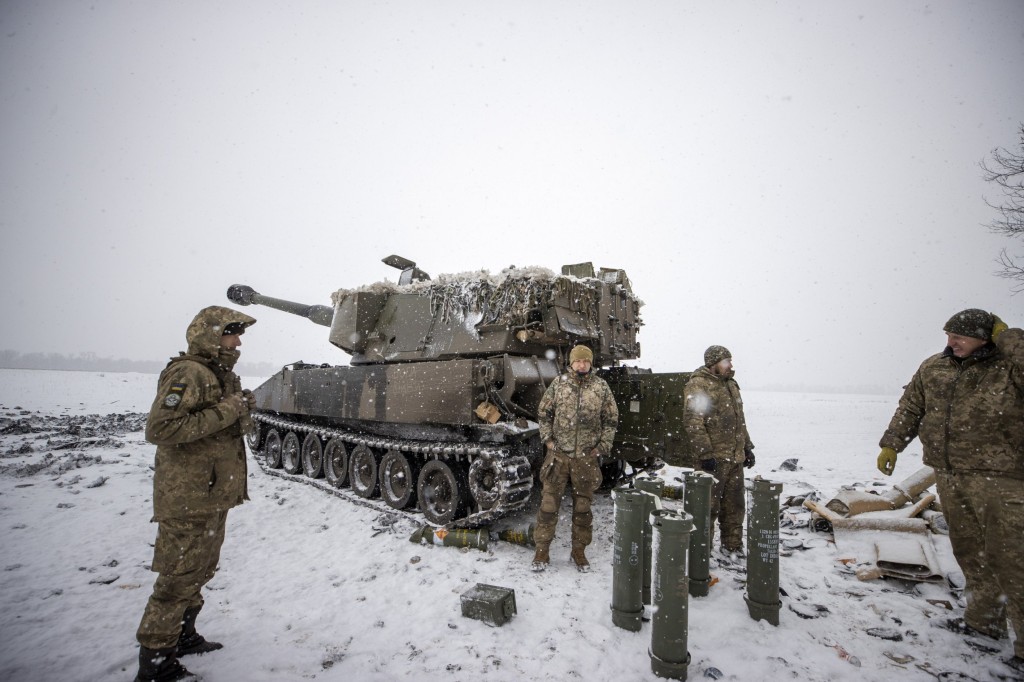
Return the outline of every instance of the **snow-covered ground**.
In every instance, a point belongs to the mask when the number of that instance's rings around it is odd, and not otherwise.
[[[225,649],[183,661],[206,680],[654,680],[649,657],[650,623],[636,634],[614,627],[610,617],[612,501],[605,492],[596,501],[592,573],[579,575],[568,561],[568,499],[564,505],[549,571],[530,572],[531,549],[497,541],[486,552],[411,544],[416,520],[353,504],[312,488],[265,474],[250,460],[250,502],[230,513],[219,575],[210,583],[198,629]],[[130,680],[136,671],[137,651],[134,634],[155,575],[148,570],[156,526],[150,523],[153,448],[142,439],[138,418],[107,417],[148,411],[157,382],[154,375],[0,370],[0,680]],[[783,512],[782,540],[808,542],[781,559],[782,608],[778,627],[749,619],[744,599],[743,571],[713,563],[710,595],[689,602],[689,679],[766,680],[849,680],[1014,679],[1000,660],[1012,652],[1005,640],[996,653],[979,651],[961,637],[932,626],[932,621],[963,613],[961,597],[945,585],[924,585],[892,580],[858,581],[828,537],[806,528],[807,512],[795,507]],[[874,467],[878,439],[899,397],[746,392],[745,396],[750,431],[758,451],[754,473],[784,483],[782,498],[814,491],[827,500],[842,484],[883,482]],[[461,617],[460,595],[478,582],[514,588],[518,614],[501,628]],[[900,459],[895,480],[921,467],[917,443]],[[952,571],[945,537],[935,541],[946,570]],[[796,472],[777,469],[789,457],[800,459]],[[791,605],[820,613],[814,620],[799,617]],[[867,632],[898,634],[903,641],[882,640]],[[24,432],[27,423],[46,430]]]

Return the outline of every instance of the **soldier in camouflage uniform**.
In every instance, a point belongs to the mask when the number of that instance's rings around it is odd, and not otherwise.
[[[953,552],[966,578],[967,607],[963,618],[945,621],[945,627],[969,634],[983,634],[997,639],[1005,636],[1007,615],[1016,634],[1015,656],[1007,662],[1024,672],[1024,460],[1024,330],[1008,328],[998,317],[979,309],[968,309],[953,316],[944,327],[948,343],[944,351],[925,360],[908,384],[891,421],[880,441],[879,470],[891,476],[898,456],[916,436],[921,440],[924,464],[935,468],[938,493],[948,522]]]
[[[547,389],[538,406],[541,439],[548,451],[541,467],[542,497],[534,534],[537,549],[532,566],[535,571],[543,571],[549,563],[549,548],[554,535],[561,501],[567,484],[571,484],[573,504],[571,558],[581,572],[590,570],[584,550],[592,541],[592,498],[602,479],[598,457],[610,455],[618,422],[618,410],[610,388],[604,380],[592,374],[593,353],[587,346],[577,345],[569,352],[570,371],[559,376]]]
[[[722,346],[714,345],[705,350],[704,365],[693,372],[685,387],[684,425],[690,453],[701,469],[715,476],[711,502],[711,532],[713,537],[716,518],[719,522],[722,551],[728,553],[742,553],[742,537],[745,512],[745,497],[743,467],[751,468],[755,463],[752,444],[746,426],[739,386],[734,379],[730,351]]]
[[[172,359],[160,376],[157,395],[147,419],[146,440],[157,445],[154,480],[154,521],[159,523],[152,568],[158,575],[137,632],[140,649],[140,669],[136,680],[196,680],[176,659],[183,655],[204,653],[221,648],[222,644],[208,641],[196,632],[195,622],[204,602],[200,590],[215,574],[224,537],[227,511],[247,499],[245,453],[242,435],[253,427],[249,414],[252,396],[242,390],[239,378],[232,370],[239,356],[240,336],[256,319],[225,307],[211,306],[199,312],[187,329],[188,352]]]

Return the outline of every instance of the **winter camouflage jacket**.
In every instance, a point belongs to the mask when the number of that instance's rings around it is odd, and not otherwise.
[[[188,353],[172,359],[160,376],[158,391],[147,420],[146,439],[157,446],[154,480],[154,520],[158,521],[226,510],[247,500],[245,451],[239,419],[248,420],[248,410],[243,407],[240,414],[236,403],[221,400],[242,390],[239,378],[231,370],[238,351],[221,352],[220,339],[224,325],[235,322],[248,326],[256,322],[253,318],[224,307],[214,306],[205,309],[198,314],[187,329]]]
[[[618,421],[618,410],[611,390],[604,380],[590,373],[581,379],[573,371],[558,376],[547,389],[538,406],[538,414],[541,441],[545,443],[553,440],[556,451],[570,458],[585,457],[596,447],[602,456],[608,456],[611,452]]]
[[[742,463],[745,456],[745,449],[753,447],[747,431],[739,386],[733,378],[733,372],[723,375],[716,375],[709,368],[702,366],[693,372],[685,387],[684,425],[688,442],[688,449],[694,465],[705,459],[712,459]]]
[[[1024,330],[1009,329],[999,334],[997,344],[988,344],[960,362],[956,361],[948,349],[925,360],[907,386],[891,421],[879,445],[902,452],[915,437],[920,437],[924,463],[938,470],[990,473],[1024,479]]]

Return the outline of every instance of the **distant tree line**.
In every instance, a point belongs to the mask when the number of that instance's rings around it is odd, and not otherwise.
[[[166,360],[135,360],[98,357],[94,352],[86,352],[68,356],[56,353],[23,353],[12,350],[0,350],[0,368],[83,371],[158,373],[166,366]],[[244,376],[269,376],[277,372],[280,367],[266,362],[251,362],[239,361],[236,372]]]
[[[11,350],[1,350],[0,355],[0,368],[108,372],[132,372],[158,374],[166,365],[166,360],[138,360],[102,358],[91,352],[87,352],[69,356],[55,353],[23,353]],[[864,384],[837,386],[814,384],[768,384],[754,387],[753,390],[786,392],[855,394],[874,395],[892,393],[892,387]],[[279,370],[281,366],[266,362],[250,362],[240,361],[235,369],[239,375],[251,377],[269,377]]]

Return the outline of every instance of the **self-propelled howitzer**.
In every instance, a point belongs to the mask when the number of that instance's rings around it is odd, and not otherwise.
[[[580,342],[594,351],[594,365],[613,388],[621,415],[613,454],[602,464],[611,475],[621,473],[628,461],[635,469],[674,452],[684,374],[657,374],[618,363],[639,357],[640,306],[624,270],[594,268],[590,263],[564,266],[560,275],[543,268],[510,268],[493,277],[484,271],[432,278],[407,259],[392,255],[383,261],[402,270],[398,284],[384,282],[332,294],[332,306],[300,304],[264,296],[245,285],[230,286],[227,298],[239,305],[258,304],[295,314],[330,328],[329,341],[352,356],[348,366],[289,364],[254,391],[258,406],[252,413],[258,428],[248,441],[265,466],[325,480],[338,488],[348,485],[362,498],[380,496],[392,508],[418,507],[432,524],[460,526],[477,525],[524,506],[530,498],[535,472],[543,457],[536,410],[545,389],[565,366],[569,350]]]

